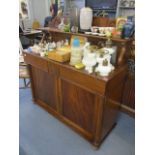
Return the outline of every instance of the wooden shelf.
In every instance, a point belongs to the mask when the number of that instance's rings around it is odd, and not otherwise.
[[[127,7],[121,6],[118,8],[123,9],[135,9],[135,7]]]
[[[82,33],[77,33],[67,32],[63,32],[57,29],[53,28],[46,27],[44,28],[39,28],[39,30],[41,30],[45,32],[51,32],[64,34],[73,35],[82,36],[86,37],[90,37],[98,39],[108,39],[105,37],[94,35],[90,35]],[[121,42],[127,42],[133,40],[131,39],[126,39],[116,38],[112,38],[112,41]]]

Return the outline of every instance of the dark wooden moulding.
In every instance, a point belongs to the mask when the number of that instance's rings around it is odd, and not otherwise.
[[[115,125],[117,120],[117,115],[121,104],[125,81],[127,74],[127,65],[125,65],[127,48],[127,43],[131,41],[124,41],[119,39],[114,41],[119,45],[119,50],[117,58],[116,69],[107,77],[102,77],[93,73],[94,74],[89,74],[84,70],[78,70],[70,66],[68,62],[66,63],[61,63],[50,60],[50,59],[41,57],[35,54],[31,53],[24,52],[24,57],[25,61],[28,65],[30,75],[32,91],[33,98],[34,102],[42,107],[47,111],[81,135],[97,148],[99,147],[104,138],[105,138]],[[52,35],[53,39],[57,40],[58,38],[62,40],[65,36],[70,38],[71,33],[54,32],[54,30],[48,30],[43,30]],[[90,37],[86,35],[87,39],[103,40],[99,37]]]

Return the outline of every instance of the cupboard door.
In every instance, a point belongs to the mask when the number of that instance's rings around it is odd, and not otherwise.
[[[81,88],[80,87],[68,82],[69,81],[61,80],[61,95],[62,108],[62,112],[63,116],[70,120],[85,130],[90,133],[93,133],[93,122],[95,111],[95,95]]]
[[[32,66],[32,77],[33,81],[32,81],[34,85],[34,95],[37,101],[38,100],[39,100],[43,102],[49,106],[50,107],[56,109],[56,86],[55,77],[37,68]]]

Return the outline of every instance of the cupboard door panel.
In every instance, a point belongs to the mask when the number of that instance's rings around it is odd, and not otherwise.
[[[34,88],[34,90],[35,98],[40,100],[47,104],[51,107],[55,109],[56,109],[56,84],[54,76],[52,76],[46,72],[43,71],[32,66],[32,76],[35,90]]]
[[[129,75],[126,81],[124,90],[123,99],[123,104],[130,108],[134,110],[135,108],[135,81],[134,76]]]
[[[64,116],[76,124],[77,124],[82,128],[91,133],[93,133],[93,120],[95,111],[95,95],[75,85],[63,80],[61,80],[62,98],[62,110],[63,116]]]

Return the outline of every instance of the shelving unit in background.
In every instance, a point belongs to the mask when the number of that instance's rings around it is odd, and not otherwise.
[[[133,5],[131,5],[131,3],[135,3],[135,0],[118,0],[117,11],[116,17],[123,16],[135,16],[135,6]]]
[[[135,14],[135,8],[133,7],[121,7],[123,6],[119,7],[119,16],[134,16]]]

